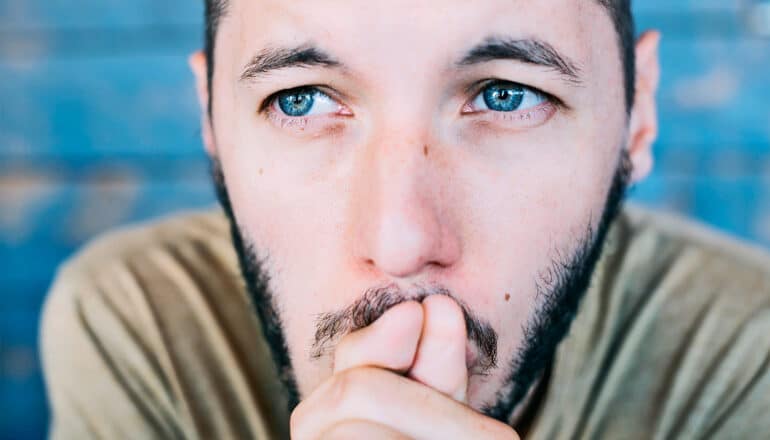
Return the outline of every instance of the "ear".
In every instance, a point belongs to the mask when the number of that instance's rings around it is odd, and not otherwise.
[[[647,177],[652,170],[653,164],[652,146],[658,135],[658,126],[656,94],[658,89],[660,76],[660,69],[658,52],[661,35],[658,31],[647,31],[639,39],[636,46],[636,77],[634,105],[631,114],[628,144],[628,150],[633,168],[631,183],[636,183]]]
[[[209,116],[209,103],[208,70],[206,57],[202,50],[194,53],[189,57],[188,62],[195,79],[197,94],[201,111],[201,128],[202,140],[207,154],[211,157],[216,157],[216,146],[214,140],[211,119]]]

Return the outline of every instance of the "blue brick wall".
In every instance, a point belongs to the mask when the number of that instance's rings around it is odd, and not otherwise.
[[[0,0],[0,263],[0,439],[43,438],[47,425],[47,412],[36,348],[39,309],[56,265],[86,239],[112,226],[214,202],[199,141],[198,118],[191,78],[187,72],[186,55],[201,42],[201,2],[186,0],[79,0],[76,7],[70,0]],[[652,177],[633,191],[634,199],[666,209],[687,213],[745,238],[770,246],[770,43],[745,32],[745,0],[640,0],[635,7],[640,28],[659,27],[665,33],[662,51],[661,136],[656,148],[657,164]]]

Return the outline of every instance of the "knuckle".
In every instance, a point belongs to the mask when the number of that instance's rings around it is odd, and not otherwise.
[[[343,371],[335,375],[330,386],[328,397],[329,397],[329,404],[336,410],[342,409],[350,400],[359,395],[365,390],[367,381],[370,380],[371,374],[368,368],[352,368]]]
[[[348,421],[343,421],[334,425],[328,430],[321,434],[320,438],[325,439],[344,440],[349,439],[353,440],[361,438],[361,428],[360,423]]]
[[[334,415],[332,419],[345,418],[360,412],[363,404],[367,401],[366,393],[370,393],[373,385],[373,378],[377,377],[376,368],[366,367],[358,367],[339,372],[331,377],[323,384],[314,391],[308,399],[302,401],[291,413],[289,423],[292,437],[297,439],[314,438],[318,436],[319,432],[310,432],[327,417],[318,418],[318,412],[329,415]]]

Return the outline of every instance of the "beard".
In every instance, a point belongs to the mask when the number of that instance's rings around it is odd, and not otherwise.
[[[626,150],[622,149],[597,228],[593,228],[591,220],[570,255],[558,251],[548,267],[538,273],[535,280],[536,302],[534,311],[523,327],[523,341],[507,364],[507,375],[492,404],[484,405],[481,412],[506,424],[536,383],[549,372],[558,346],[568,332],[590,283],[596,264],[600,258],[607,234],[623,203],[631,172],[631,162]],[[217,197],[229,221],[232,241],[237,254],[241,272],[286,395],[290,414],[300,402],[300,396],[283,328],[268,274],[255,246],[239,225],[234,214],[219,161],[214,157],[211,161],[211,170]],[[445,294],[453,297],[463,309],[468,337],[478,348],[480,362],[476,374],[483,374],[497,365],[497,334],[487,322],[480,318],[450,292],[442,287],[426,289],[419,287],[417,293],[405,293],[392,286],[382,286],[369,290],[353,304],[338,312],[321,314],[317,322],[314,348],[311,358],[317,359],[328,351],[329,343],[349,332],[368,326],[393,306],[408,300],[420,301],[430,294]]]

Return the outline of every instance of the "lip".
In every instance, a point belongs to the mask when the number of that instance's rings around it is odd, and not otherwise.
[[[475,345],[469,341],[466,345],[466,367],[468,371],[469,375],[473,374],[476,367],[478,363],[478,354]]]

